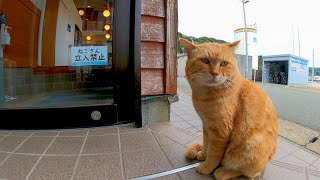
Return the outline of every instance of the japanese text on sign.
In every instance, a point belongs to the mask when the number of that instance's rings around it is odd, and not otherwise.
[[[71,50],[71,66],[81,66],[100,65],[108,65],[108,47],[106,46],[82,46],[80,47],[72,47]]]

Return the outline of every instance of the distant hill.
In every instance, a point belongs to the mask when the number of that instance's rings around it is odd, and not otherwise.
[[[207,37],[201,37],[197,38],[193,36],[188,36],[183,34],[179,32],[178,35],[179,33],[179,38],[183,38],[188,40],[189,41],[195,43],[193,44],[198,44],[211,42],[222,43],[220,44],[224,43],[228,43],[226,41],[218,39]],[[178,53],[183,53],[184,51],[182,45],[181,46],[180,41],[178,41]]]

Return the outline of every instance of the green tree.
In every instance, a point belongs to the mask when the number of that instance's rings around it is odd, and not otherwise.
[[[193,44],[198,44],[214,42],[222,44],[223,43],[227,43],[226,41],[218,39],[206,37],[202,37],[198,38],[193,36],[188,36],[183,34],[179,32],[179,34],[178,32],[179,38],[183,38],[188,40],[189,41],[195,43]],[[178,42],[178,53],[184,53],[184,49],[179,40]]]

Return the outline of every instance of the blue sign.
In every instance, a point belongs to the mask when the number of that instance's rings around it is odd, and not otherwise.
[[[67,26],[67,29],[70,33],[71,31],[71,25],[69,23]]]
[[[72,47],[71,50],[71,66],[89,66],[102,65],[107,66],[108,64],[108,46],[82,46],[80,47]]]

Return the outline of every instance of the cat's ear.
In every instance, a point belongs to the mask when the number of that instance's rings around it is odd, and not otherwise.
[[[185,49],[188,55],[191,55],[192,49],[193,51],[196,47],[194,44],[185,39],[181,38],[179,38],[180,41],[182,45]]]
[[[228,46],[234,49],[237,47],[241,40],[236,41],[231,43],[228,43]]]

